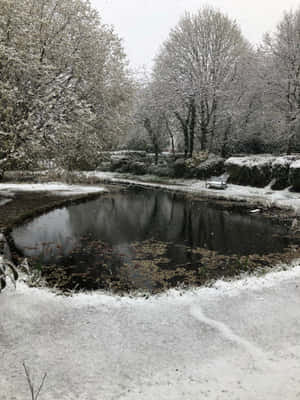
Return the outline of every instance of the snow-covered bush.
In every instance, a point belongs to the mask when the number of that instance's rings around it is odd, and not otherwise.
[[[296,191],[300,191],[300,160],[298,160],[291,163],[289,171],[289,181],[290,183]]]
[[[290,168],[293,163],[300,157],[297,156],[281,156],[283,157],[278,157],[273,161],[272,166],[272,180],[274,180],[274,184],[272,185],[272,189],[276,190],[280,190],[285,188],[291,185],[290,178]]]
[[[208,158],[208,159],[204,161],[196,167],[195,166],[193,178],[194,177],[200,179],[206,179],[213,176],[218,176],[224,173],[225,172],[224,159],[218,156],[213,155]]]
[[[201,152],[195,153],[194,153],[192,158],[188,158],[185,162],[185,164],[187,168],[191,168],[199,166],[202,163],[208,159],[209,155],[210,154],[206,151]]]
[[[1,232],[0,234],[0,292],[5,288],[7,279],[10,279],[13,284],[15,285],[15,283],[18,278],[18,274],[15,266],[12,262],[11,260],[11,256],[9,248],[7,241],[5,237]]]
[[[8,277],[15,286],[15,284],[18,278],[18,274],[16,268],[13,263],[2,256],[0,256],[0,293],[6,286],[6,282]]]
[[[226,160],[225,164],[226,170],[229,175],[229,182],[237,184],[253,186],[262,187],[266,186],[270,182],[272,178],[272,164],[276,158],[270,155],[255,155],[257,156],[237,157],[232,157]]]
[[[231,183],[254,186],[263,187],[273,181],[272,189],[276,190],[280,190],[292,185],[295,190],[300,190],[300,156],[298,155],[284,156],[276,157],[268,155],[255,156],[235,157],[229,158],[225,163],[226,169]]]

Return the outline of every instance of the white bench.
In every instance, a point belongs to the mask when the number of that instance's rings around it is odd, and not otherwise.
[[[212,180],[214,179],[205,182],[205,187],[208,188],[219,189],[223,189],[223,190],[227,188],[227,184],[226,181],[222,180]]]

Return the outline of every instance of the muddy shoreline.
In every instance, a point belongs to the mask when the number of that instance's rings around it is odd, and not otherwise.
[[[206,285],[220,278],[231,278],[246,273],[262,272],[280,264],[289,264],[295,259],[300,258],[300,235],[298,231],[290,229],[295,219],[294,212],[276,208],[264,208],[260,205],[260,211],[256,218],[265,217],[276,220],[280,224],[288,231],[290,246],[281,253],[274,253],[265,255],[251,254],[247,257],[235,255],[224,255],[205,249],[198,248],[193,251],[198,257],[196,265],[184,265],[162,272],[159,268],[163,253],[156,258],[152,256],[161,244],[153,242],[149,249],[149,243],[140,243],[137,252],[137,264],[140,271],[150,277],[156,283],[153,288],[149,290],[149,294],[158,293],[175,286],[186,287]],[[12,201],[0,207],[0,230],[7,236],[15,261],[19,262],[21,258],[14,245],[10,232],[16,227],[54,209],[91,200],[126,189],[126,185],[107,185],[109,193],[94,193],[75,195],[70,196],[53,194],[46,192],[16,192]],[[44,270],[44,277],[48,285],[55,288],[64,293],[78,286],[78,281],[74,278],[72,268],[56,268],[56,266],[47,266]],[[177,194],[194,202],[208,202],[218,209],[234,211],[241,213],[249,213],[253,206],[245,201],[234,201],[218,198],[213,200],[204,196],[175,190]],[[97,287],[91,283],[91,289],[100,289],[109,290],[119,294],[123,294],[139,290],[124,278],[125,274],[112,278],[109,271],[103,271],[100,283]],[[146,189],[142,184],[135,185],[129,184],[130,188],[137,187]],[[154,190],[167,190],[163,188]]]

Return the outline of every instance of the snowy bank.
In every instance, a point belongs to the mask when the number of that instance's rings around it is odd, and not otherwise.
[[[285,271],[271,273],[261,278],[254,277],[230,282],[217,282],[212,288],[203,288],[182,292],[173,290],[163,295],[152,297],[148,299],[110,296],[102,293],[80,294],[70,297],[62,297],[43,289],[31,289],[19,282],[16,291],[10,289],[1,294],[0,388],[2,400],[27,400],[29,393],[22,365],[24,359],[37,383],[44,372],[48,374],[40,398],[46,400],[73,400],[77,399],[102,400],[153,400],[195,400],[200,398],[229,400],[236,399],[268,399],[273,400],[296,399],[299,392],[300,379],[298,375],[300,351],[299,345],[300,321],[299,301],[300,267],[296,266]]]
[[[7,195],[8,193],[12,194],[19,191],[40,192],[52,192],[53,194],[65,196],[71,195],[75,195],[102,192],[106,190],[105,188],[97,186],[70,185],[61,183],[53,182],[54,183],[36,184],[22,184],[0,183],[0,195]]]
[[[112,400],[150,400],[154,399],[191,400],[202,398],[227,400],[238,399],[264,399],[277,400],[298,398],[300,383],[298,376],[300,352],[299,342],[300,326],[299,293],[300,277],[300,265],[295,264],[259,277],[254,276],[232,281],[219,281],[210,287],[205,287],[183,291],[171,290],[163,294],[149,297],[120,297],[101,292],[80,293],[71,297],[59,296],[47,289],[30,288],[20,280],[15,291],[11,286],[0,294],[1,309],[0,328],[0,386],[1,400],[27,400],[29,393],[22,365],[24,359],[36,383],[45,371],[47,376],[40,398],[46,400]],[[217,197],[292,208],[300,212],[299,194],[283,191],[274,191],[268,186],[264,188],[244,187],[230,184],[224,192],[205,188],[205,182],[194,180],[173,180],[172,184],[157,184],[125,179],[115,174],[91,172],[85,175],[114,183],[136,184],[198,194],[213,198]],[[78,190],[97,190],[92,186],[65,185],[52,183],[43,185],[0,185],[0,190],[7,194],[19,190],[58,190],[73,194]]]
[[[137,185],[152,188],[160,188],[170,190],[179,191],[185,193],[190,193],[214,199],[224,199],[232,201],[238,201],[247,202],[253,206],[276,207],[293,210],[295,213],[300,214],[300,200],[299,193],[292,192],[287,188],[283,190],[272,190],[269,184],[263,188],[254,187],[231,184],[228,185],[226,190],[210,189],[206,187],[205,181],[190,179],[169,179],[167,183],[155,183],[150,181],[157,177],[147,175],[143,177],[133,177],[130,180],[127,175],[126,178],[117,173],[93,171],[82,173],[88,178],[96,178],[99,182],[120,184]]]

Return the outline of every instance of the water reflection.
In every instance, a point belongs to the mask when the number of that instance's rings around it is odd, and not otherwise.
[[[137,241],[142,241],[152,238],[160,241],[187,245],[193,247],[203,247],[226,254],[247,254],[254,253],[261,254],[282,250],[287,244],[281,237],[282,229],[269,221],[257,216],[243,215],[213,208],[204,203],[187,201],[175,194],[151,191],[138,191],[118,194],[101,198],[90,202],[53,211],[36,219],[29,223],[14,230],[13,237],[17,246],[23,250],[26,256],[37,256],[45,249],[43,258],[47,261],[58,255],[70,253],[78,244],[82,237],[87,235],[110,244],[124,253],[128,252],[127,244]],[[47,252],[47,247],[51,247],[51,253]]]
[[[175,285],[192,277],[195,282],[203,280],[202,269],[207,266],[211,257],[210,250],[223,254],[236,254],[240,255],[273,253],[283,250],[288,244],[279,226],[259,216],[243,215],[218,209],[201,202],[187,200],[177,194],[155,191],[141,190],[102,196],[97,200],[52,211],[13,231],[13,238],[17,247],[28,257],[43,265],[46,272],[46,265],[60,267],[61,281],[66,282],[71,279],[65,286],[71,288],[78,284],[83,288],[93,289],[101,287],[110,287],[118,280],[118,285],[126,290],[133,287],[151,289],[161,287],[170,282]],[[55,283],[57,277],[51,268],[49,279]],[[216,264],[231,265],[222,260],[218,260]]]

